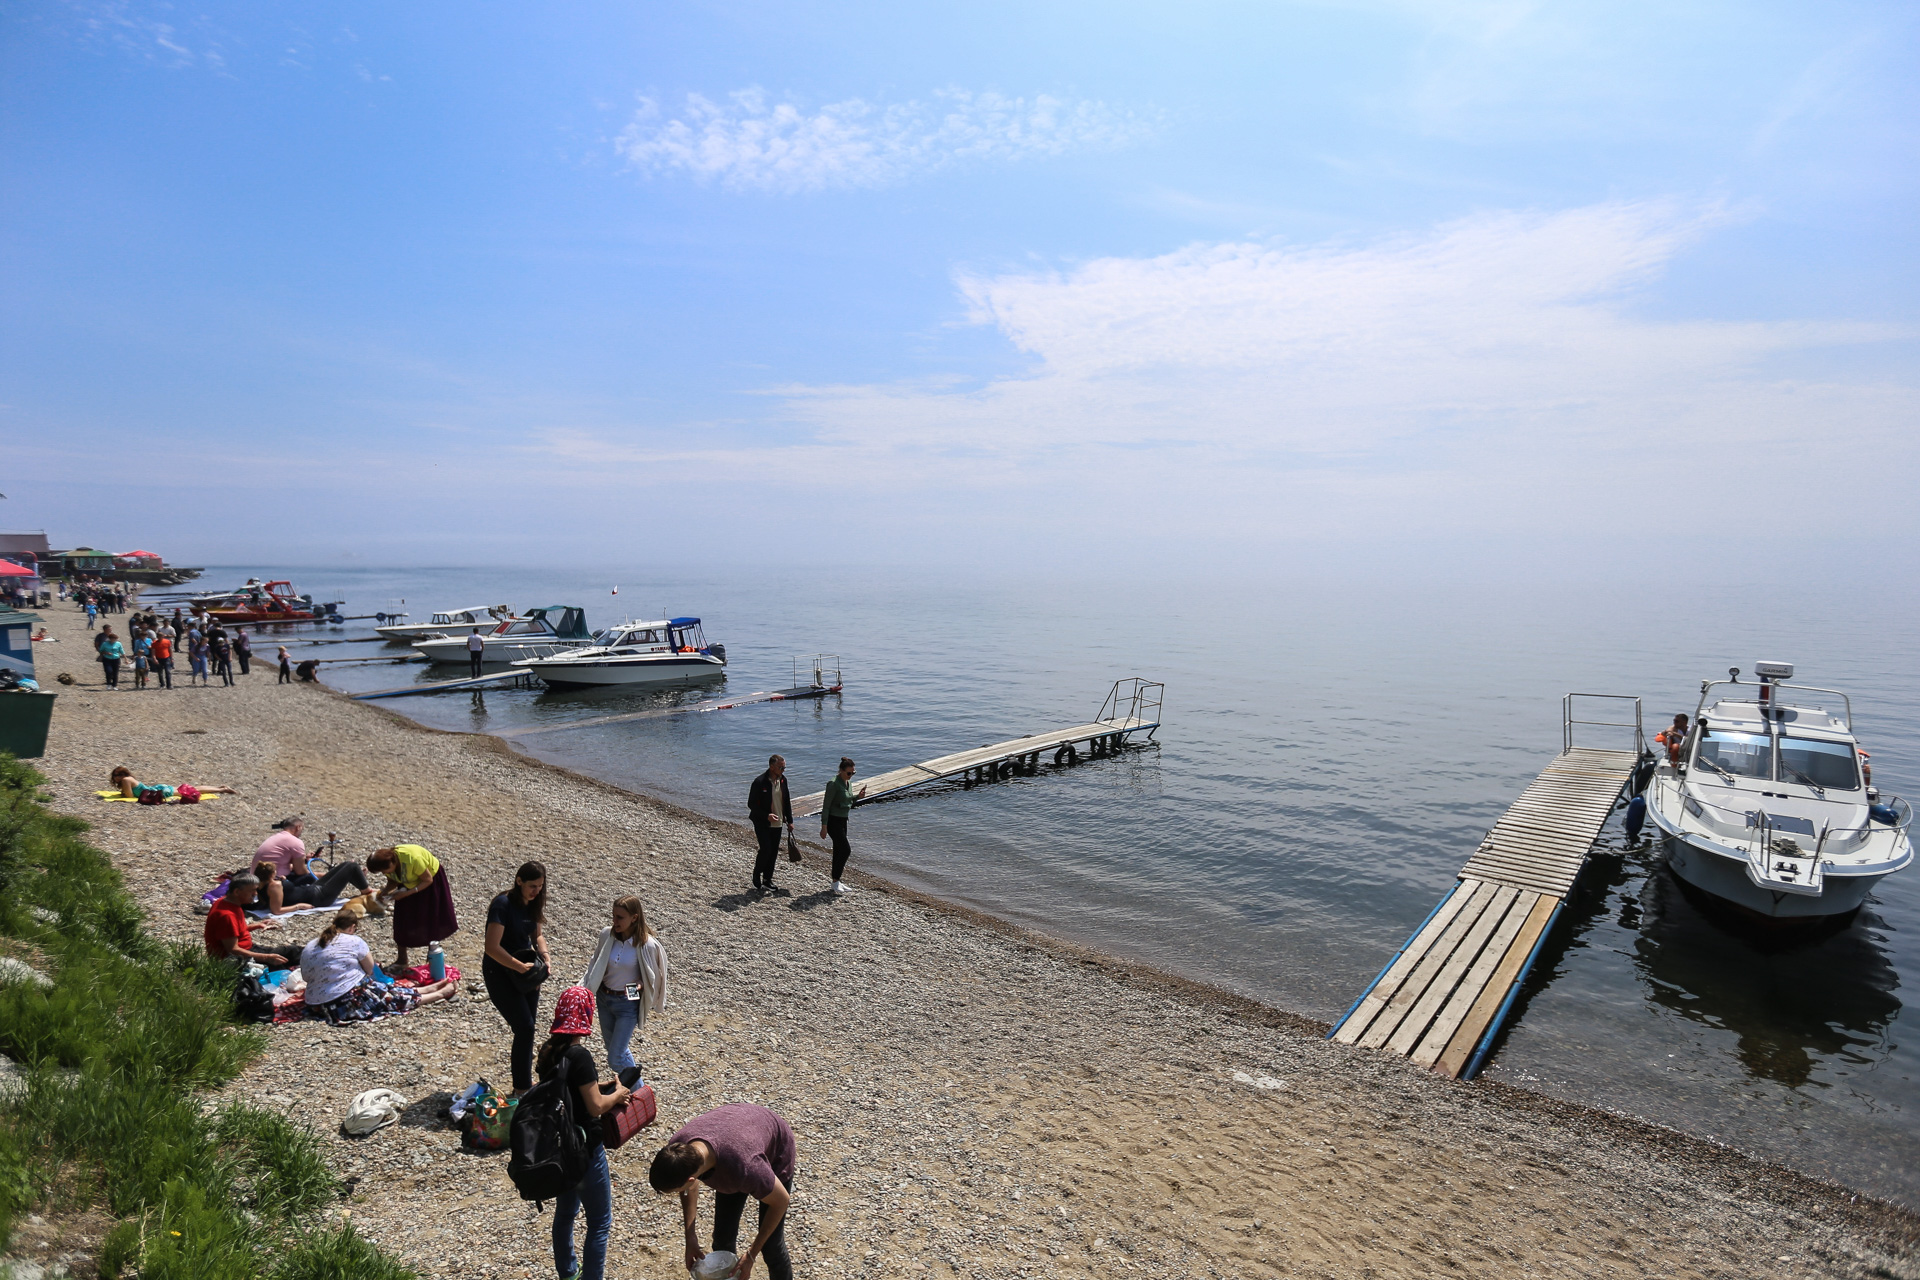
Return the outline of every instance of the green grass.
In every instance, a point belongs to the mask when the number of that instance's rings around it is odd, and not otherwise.
[[[412,1274],[345,1226],[324,1222],[321,1212],[338,1200],[338,1187],[312,1131],[278,1114],[238,1102],[208,1109],[201,1093],[233,1080],[266,1046],[261,1029],[234,1025],[230,1015],[234,970],[195,947],[160,943],[145,932],[140,912],[106,856],[83,840],[85,824],[53,814],[39,798],[40,775],[0,753],[0,949],[51,974],[54,984],[0,983],[0,1050],[22,1067],[21,1085],[0,1102],[0,1251],[22,1212],[101,1207],[120,1221],[102,1248],[101,1274],[153,1280],[411,1280]]]

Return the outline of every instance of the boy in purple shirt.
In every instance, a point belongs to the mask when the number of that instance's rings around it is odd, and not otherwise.
[[[741,1256],[735,1280],[749,1280],[755,1259],[765,1257],[770,1280],[791,1280],[792,1269],[784,1239],[784,1227],[798,1155],[793,1133],[787,1122],[769,1109],[751,1104],[728,1104],[694,1118],[673,1134],[651,1163],[649,1182],[658,1193],[678,1193],[682,1204],[688,1270],[695,1268],[706,1253],[698,1244],[697,1219],[700,1182],[715,1191],[714,1250],[734,1250],[740,1221],[748,1194],[760,1201],[757,1235]]]

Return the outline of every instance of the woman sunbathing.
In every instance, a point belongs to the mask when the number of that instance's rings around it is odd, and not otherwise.
[[[120,791],[121,795],[129,799],[137,799],[143,790],[161,789],[170,795],[177,789],[163,784],[144,784],[134,777],[130,769],[121,766],[114,768],[110,776],[110,785]],[[229,795],[238,793],[233,788],[224,786],[196,786],[201,795],[214,794]]]
[[[260,882],[260,891],[254,910],[263,909],[276,916],[305,911],[314,908],[334,905],[343,886],[351,885],[360,891],[363,910],[371,914],[384,914],[384,909],[368,891],[367,881],[357,864],[349,863],[337,869],[324,881],[307,869],[305,860],[301,858],[295,870],[284,876],[280,875],[272,862],[259,862],[251,871]]]

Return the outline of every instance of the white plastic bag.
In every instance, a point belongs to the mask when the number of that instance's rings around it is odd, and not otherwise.
[[[392,1090],[381,1088],[361,1093],[352,1100],[346,1117],[342,1124],[342,1130],[348,1137],[363,1137],[399,1120],[401,1109],[407,1105],[406,1099]]]

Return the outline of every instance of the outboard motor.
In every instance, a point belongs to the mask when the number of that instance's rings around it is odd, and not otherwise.
[[[1627,806],[1623,820],[1623,827],[1629,842],[1638,842],[1646,820],[1647,804],[1644,795],[1635,795]]]
[[[713,656],[717,658],[724,664],[726,660],[726,650],[724,644],[715,642],[709,645],[708,650]]]

